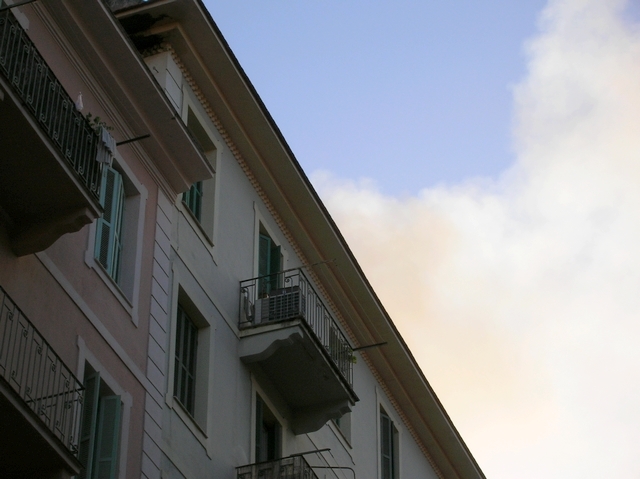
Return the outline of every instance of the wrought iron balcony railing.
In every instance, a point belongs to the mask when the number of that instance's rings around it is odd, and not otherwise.
[[[64,445],[72,454],[77,454],[78,434],[82,415],[83,387],[79,381],[6,293],[0,286],[0,381],[4,380],[45,425]]]
[[[87,119],[75,108],[75,104],[46,63],[15,17],[9,10],[0,12],[0,72],[6,79],[15,93],[30,112],[48,137],[58,149],[62,156],[74,170],[93,197],[98,200],[101,176],[101,164],[96,160],[98,149],[103,147],[98,134]]]
[[[237,468],[237,479],[318,479],[312,469],[303,456],[293,456],[278,460],[242,466]]]
[[[243,329],[271,323],[297,319],[302,319],[348,384],[352,387],[353,350],[319,295],[301,269],[292,269],[275,274],[251,279],[241,282],[241,311],[239,327]]]

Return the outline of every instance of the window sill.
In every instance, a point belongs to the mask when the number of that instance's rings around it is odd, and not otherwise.
[[[136,327],[138,326],[137,315],[134,314],[134,309],[133,304],[122,290],[120,287],[106,271],[102,265],[92,257],[89,261],[85,261],[90,268],[94,270],[103,281],[131,317],[132,321]]]
[[[207,454],[211,459],[211,453],[209,449],[209,439],[207,434],[204,429],[200,426],[196,420],[185,408],[176,397],[168,395],[166,401],[169,406],[182,421],[185,425],[192,433],[199,442],[200,442],[207,452]]]
[[[197,233],[204,244],[209,246],[209,248],[213,248],[214,244],[212,239],[203,227],[201,223],[193,213],[189,207],[183,201],[179,201],[179,209],[188,220],[191,224],[193,228]]]
[[[339,426],[337,426],[333,420],[330,420],[329,423],[332,430],[344,447],[347,453],[350,455],[353,448],[350,441],[342,431]]]
[[[214,253],[214,248],[215,246],[212,239],[195,216],[183,201],[178,201],[178,209],[186,219],[207,251],[208,251],[216,265],[217,263]]]

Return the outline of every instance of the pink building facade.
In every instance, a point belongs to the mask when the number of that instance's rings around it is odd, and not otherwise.
[[[147,351],[153,310],[164,307],[153,301],[153,292],[169,286],[156,258],[169,248],[167,239],[157,235],[158,195],[175,198],[192,183],[211,176],[210,168],[180,121],[173,120],[173,110],[103,2],[75,1],[52,4],[35,2],[13,9],[0,2],[0,239],[0,428],[0,477],[139,477],[143,462],[143,422],[147,392],[158,394],[149,376]]]

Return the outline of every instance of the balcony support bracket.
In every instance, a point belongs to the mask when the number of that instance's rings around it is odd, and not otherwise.
[[[61,236],[67,233],[77,232],[83,227],[96,219],[89,208],[84,207],[62,215],[47,218],[39,221],[29,222],[29,225],[23,229],[16,227],[11,235],[11,246],[13,251],[16,256],[22,256],[42,251],[50,246]]]

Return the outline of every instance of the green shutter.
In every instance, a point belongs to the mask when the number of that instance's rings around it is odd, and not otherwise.
[[[265,276],[271,273],[270,265],[271,255],[270,253],[272,241],[270,237],[266,235],[260,234],[259,237],[259,255],[258,276]]]
[[[259,237],[259,247],[258,270],[258,276],[263,277],[269,275],[271,272],[270,266],[271,256],[271,249],[272,241],[270,237],[266,235],[260,234]],[[264,278],[259,281],[258,287],[259,291],[259,297],[265,297],[270,291],[271,289],[268,278]]]
[[[269,278],[262,279],[259,283],[259,292],[260,296],[264,296],[274,289],[280,288],[279,274],[281,270],[281,247],[275,244],[269,236],[264,234],[259,234],[259,248],[258,277],[269,276]]]
[[[95,373],[84,381],[85,391],[83,405],[83,410],[81,430],[79,445],[79,453],[78,458],[85,469],[79,476],[80,479],[91,478],[93,462],[93,452],[98,410],[100,379],[99,373]]]
[[[187,206],[199,222],[201,222],[202,210],[203,182],[200,181],[193,184],[189,190],[183,194],[183,201]]]
[[[281,270],[281,247],[272,243],[270,253],[270,263],[269,265],[270,269],[269,273],[271,276],[270,280],[271,288],[272,289],[280,288],[282,286],[280,276],[279,274]]]
[[[95,257],[115,281],[119,283],[122,244],[121,242],[125,195],[123,182],[121,174],[115,169],[104,166],[100,202],[104,210],[102,217],[97,222],[97,229],[95,249]]]
[[[107,396],[101,398],[98,414],[98,423],[95,448],[94,471],[92,479],[115,479],[117,476],[120,423],[121,413],[121,400],[120,396]]]

